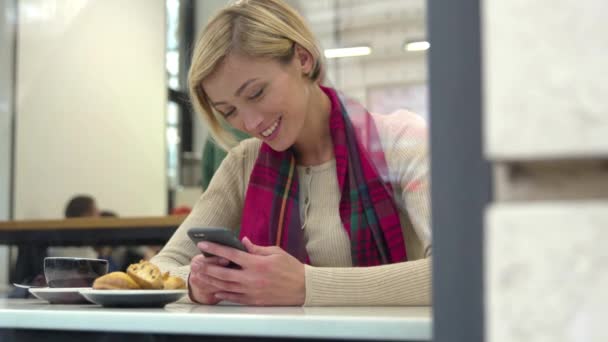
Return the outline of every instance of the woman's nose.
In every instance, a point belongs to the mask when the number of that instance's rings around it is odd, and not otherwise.
[[[260,127],[259,128],[260,125],[263,121],[263,117],[261,114],[251,111],[249,112],[244,114],[243,117],[244,125],[246,130],[251,133],[257,133],[257,131]]]

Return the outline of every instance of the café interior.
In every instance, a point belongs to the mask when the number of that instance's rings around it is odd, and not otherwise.
[[[544,6],[555,7],[547,0],[533,4],[495,0],[460,0],[444,3],[422,0],[283,0],[308,22],[320,47],[326,67],[324,84],[340,90],[373,113],[388,114],[405,109],[426,123],[425,142],[428,146],[432,243],[432,301],[418,305],[261,306],[224,302],[210,306],[190,301],[188,276],[174,289],[116,291],[113,296],[101,296],[91,288],[93,280],[111,272],[125,272],[137,263],[150,263],[185,220],[207,188],[227,153],[214,140],[205,119],[193,108],[188,90],[188,73],[197,36],[218,11],[235,1],[217,0],[103,0],[5,0],[0,3],[0,315],[0,341],[125,341],[284,341],[607,341],[608,332],[602,322],[608,313],[606,258],[608,211],[608,147],[607,82],[598,78],[608,46],[595,27],[608,28],[597,14],[608,8],[602,0],[579,4],[559,2],[553,14],[544,13]],[[94,260],[104,260],[102,269],[86,284],[53,286],[54,268],[76,259],[95,269]]]

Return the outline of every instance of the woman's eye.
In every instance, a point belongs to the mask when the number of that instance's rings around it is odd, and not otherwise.
[[[234,108],[229,111],[225,113],[224,112],[220,112],[223,117],[226,118],[227,118],[234,114],[235,110]]]
[[[260,88],[260,90],[258,91],[253,95],[248,98],[252,100],[257,98],[259,97],[263,94],[264,90],[264,88]]]

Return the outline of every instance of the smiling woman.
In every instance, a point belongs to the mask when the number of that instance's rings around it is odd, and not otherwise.
[[[431,295],[431,238],[426,124],[415,114],[405,111],[382,115],[372,113],[334,89],[323,85],[324,62],[310,30],[298,13],[280,0],[252,0],[238,2],[223,9],[208,24],[197,41],[189,74],[189,86],[193,104],[206,121],[215,139],[230,152],[191,213],[159,254],[151,260],[162,269],[187,279],[191,300],[203,304],[215,304],[224,299],[250,305],[429,305]],[[247,252],[208,242],[195,245],[187,236],[188,229],[195,227],[228,227],[239,231]],[[235,146],[223,128],[225,124],[253,136]],[[237,264],[240,268],[226,268],[229,262]],[[206,258],[200,251],[216,256]]]
[[[303,75],[310,73],[314,59],[310,53],[299,45],[294,45],[291,59],[286,64],[263,57],[252,57],[242,54],[228,54],[215,71],[203,80],[199,85],[214,109],[235,128],[262,140],[277,151],[284,151],[294,145],[302,158],[313,159],[308,162],[304,159],[303,164],[319,164],[332,157],[326,154],[319,156],[322,160],[315,160],[314,156],[304,152],[316,152],[308,147],[316,146],[309,139],[327,138],[319,146],[324,147],[330,146],[329,126],[322,123],[327,122],[330,104],[328,99],[318,86],[312,87],[313,82]]]
[[[191,96],[197,100],[192,103],[204,116],[209,125],[211,133],[222,146],[230,147],[232,141],[220,124],[218,114],[227,119],[236,108],[237,104],[221,97],[234,93],[235,98],[243,97],[251,101],[258,99],[263,93],[264,89],[270,82],[276,92],[280,86],[291,86],[291,89],[279,89],[285,92],[303,90],[304,83],[298,83],[286,77],[289,73],[299,72],[312,82],[322,79],[323,71],[320,51],[310,30],[299,15],[286,5],[272,1],[267,3],[247,2],[234,4],[225,9],[210,21],[196,45],[193,55],[193,62],[189,74],[189,84]],[[217,98],[209,93],[209,87],[219,93]],[[295,63],[296,52],[300,52],[297,57],[302,64]],[[202,80],[212,84],[205,87]],[[263,63],[273,59],[275,63]],[[255,67],[251,67],[250,62],[255,62]],[[222,110],[215,107],[223,104]],[[248,93],[242,96],[247,87]],[[251,71],[245,75],[242,71]]]

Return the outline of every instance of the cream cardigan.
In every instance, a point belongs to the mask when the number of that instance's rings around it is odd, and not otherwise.
[[[311,263],[305,266],[306,295],[305,302],[306,306],[354,305],[429,305],[431,301],[431,259],[432,249],[430,223],[429,167],[427,148],[427,132],[425,122],[414,114],[404,111],[399,111],[389,115],[372,115],[377,127],[386,159],[405,238],[409,261],[395,264],[372,267],[352,267],[349,238],[342,225],[339,215],[340,194],[337,182],[335,160],[312,167],[297,166],[300,185],[301,220],[305,234],[306,247]],[[221,226],[233,228],[239,227],[246,189],[261,143],[259,139],[252,138],[243,141],[230,151],[192,211],[158,255],[151,260],[163,270],[186,279],[191,269],[189,265],[191,258],[200,252],[186,235],[187,229],[197,226]]]

